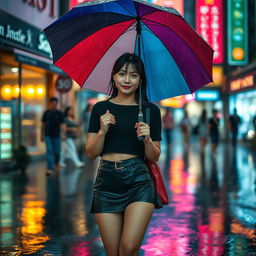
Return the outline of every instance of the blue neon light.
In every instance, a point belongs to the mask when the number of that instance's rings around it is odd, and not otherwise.
[[[196,93],[196,100],[201,101],[215,101],[219,99],[220,98],[220,94],[219,91],[199,91],[197,92]]]

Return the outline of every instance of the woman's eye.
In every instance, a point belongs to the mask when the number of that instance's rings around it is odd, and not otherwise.
[[[131,78],[132,77],[133,78],[137,78],[139,76],[136,74],[132,74]]]
[[[119,72],[120,77],[121,76],[124,76],[126,74],[123,72]]]

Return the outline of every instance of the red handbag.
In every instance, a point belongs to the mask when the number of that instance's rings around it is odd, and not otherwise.
[[[157,163],[153,163],[151,162],[147,159],[145,159],[145,162],[154,181],[156,192],[158,195],[163,205],[165,205],[169,204],[168,194],[165,186],[159,165]]]

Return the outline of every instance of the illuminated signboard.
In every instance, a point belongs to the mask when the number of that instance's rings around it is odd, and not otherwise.
[[[163,6],[167,7],[171,7],[176,9],[181,15],[184,15],[184,0],[145,0],[147,1],[151,3],[152,3]],[[90,1],[94,1],[92,0],[70,0],[69,3],[69,7],[70,9],[79,4],[83,2]]]
[[[220,95],[219,91],[212,91],[208,90],[206,91],[197,91],[196,94],[196,100],[201,101],[214,101],[219,100],[220,96]]]
[[[215,50],[214,54],[213,63],[215,64],[219,64],[223,63],[223,54],[224,56],[223,49],[223,0],[196,0],[196,29],[202,36],[211,46]]]
[[[6,160],[12,158],[12,118],[11,107],[0,107],[0,160]]]
[[[151,1],[147,0],[148,2],[152,2],[152,3],[166,7],[170,7],[174,8],[182,15],[184,15],[184,0],[155,0]]]
[[[69,9],[70,9],[79,4],[87,1],[91,1],[89,0],[70,0],[69,3]]]
[[[234,80],[233,79],[230,83],[230,92],[234,92],[244,90],[253,87],[255,87],[256,75],[255,73],[253,73],[241,78]]]
[[[246,0],[228,0],[228,27],[227,25],[228,31],[228,63],[231,65],[246,65],[248,61],[248,6]]]
[[[213,73],[212,71],[213,77],[213,82],[215,82],[211,85],[217,87],[222,86],[223,82],[223,67],[221,66],[213,66]]]

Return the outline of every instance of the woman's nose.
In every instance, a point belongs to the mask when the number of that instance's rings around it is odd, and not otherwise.
[[[129,81],[129,76],[128,73],[125,77],[125,82],[129,82],[130,80]]]

